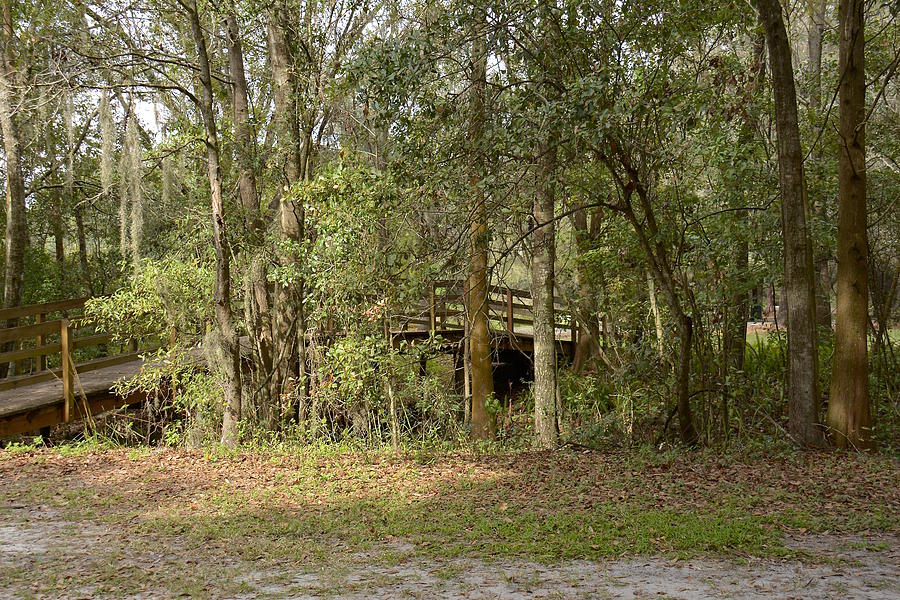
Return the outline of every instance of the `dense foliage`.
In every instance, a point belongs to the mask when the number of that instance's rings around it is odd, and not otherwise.
[[[574,313],[580,338],[572,362],[559,361],[557,421],[563,440],[585,445],[654,443],[686,442],[711,444],[789,437],[786,374],[788,352],[782,299],[784,254],[775,113],[757,11],[748,3],[680,1],[504,2],[349,0],[62,2],[4,0],[2,109],[17,131],[27,222],[21,291],[7,292],[6,306],[91,294],[86,315],[119,343],[141,338],[162,346],[151,368],[121,389],[152,390],[154,439],[174,444],[222,440],[223,419],[237,392],[238,438],[360,441],[457,441],[468,434],[471,401],[462,382],[463,350],[432,334],[410,344],[401,334],[406,316],[422,311],[432,282],[470,278],[472,224],[484,208],[489,282],[512,288],[532,288],[532,261],[542,250],[534,198],[548,198],[554,215],[555,295]],[[875,441],[890,452],[898,450],[900,379],[896,350],[900,268],[899,23],[889,4],[868,3],[866,10],[866,141],[870,301],[868,329],[869,392]],[[820,3],[825,26],[817,38],[818,2],[785,4],[797,89],[820,327],[818,357],[823,423],[832,369],[840,138],[837,5]],[[536,396],[518,380],[483,400],[504,440],[529,444]],[[223,399],[223,382],[239,377],[226,367],[237,354],[243,376]],[[484,106],[472,108],[483,63]],[[823,55],[818,66],[808,53],[817,39]],[[0,164],[11,186],[9,158]],[[3,128],[7,157],[12,129]]]

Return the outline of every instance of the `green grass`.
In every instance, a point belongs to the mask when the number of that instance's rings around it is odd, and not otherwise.
[[[240,564],[266,574],[324,568],[335,573],[354,561],[398,565],[410,560],[433,559],[452,565],[454,558],[524,559],[550,563],[570,559],[604,560],[636,555],[755,557],[799,556],[784,544],[786,532],[900,532],[898,465],[892,458],[826,454],[777,454],[752,458],[701,453],[624,453],[612,454],[538,453],[394,454],[388,451],[350,452],[328,448],[274,452],[99,449],[17,452],[0,461],[0,503],[45,506],[62,521],[110,531],[98,552],[77,561],[77,580],[91,590],[128,590],[135,594],[162,581],[168,592],[202,597],[237,594],[252,585],[242,578]],[[64,554],[45,557],[48,591],[61,582],[72,559]],[[13,570],[0,576],[0,584],[26,585],[27,575]],[[182,568],[182,557],[203,557],[196,567]],[[150,550],[164,557],[146,560]],[[213,590],[203,586],[219,577]]]

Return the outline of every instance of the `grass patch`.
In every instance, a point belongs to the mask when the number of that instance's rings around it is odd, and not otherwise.
[[[47,591],[74,574],[85,591],[126,589],[136,593],[163,580],[167,593],[188,593],[198,597],[236,594],[261,583],[247,580],[247,565],[260,572],[317,569],[340,574],[350,560],[390,566],[425,557],[443,562],[453,578],[454,558],[523,559],[549,563],[571,559],[603,560],[632,555],[771,557],[797,554],[783,544],[786,532],[900,532],[900,485],[897,462],[889,458],[825,454],[775,455],[752,458],[699,453],[467,453],[332,452],[195,452],[171,449],[95,449],[90,452],[45,450],[7,455],[0,463],[0,503],[33,506],[61,521],[106,530],[100,551],[81,557],[77,569],[68,555],[46,556]],[[28,574],[11,571],[5,578],[25,586]],[[184,557],[202,557],[201,563],[186,569],[179,564]],[[73,531],[70,546],[90,548]],[[13,522],[0,511],[0,524]],[[212,592],[203,586],[217,580]]]

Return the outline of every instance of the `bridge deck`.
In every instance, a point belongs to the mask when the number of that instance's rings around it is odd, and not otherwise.
[[[0,391],[0,438],[46,427],[63,421],[64,396],[61,379],[57,378],[49,381],[41,382],[8,390]],[[141,371],[143,360],[138,359],[122,364],[101,368],[75,376],[76,414],[82,414],[85,401],[92,414],[117,407],[127,403],[132,403],[132,399],[123,399],[114,395],[111,389],[118,380],[134,376]]]
[[[62,380],[57,378],[49,381],[37,383],[10,390],[0,391],[0,419],[7,418],[11,415],[24,412],[28,412],[48,404],[61,403],[63,397]],[[99,393],[108,393],[113,385],[121,379],[131,377],[140,372],[143,360],[137,359],[130,362],[99,369],[79,375],[75,378],[75,392],[78,397],[84,396],[91,397]]]
[[[115,345],[110,336],[94,332],[78,335],[84,324],[67,318],[84,309],[84,298],[0,310],[0,321],[8,325],[0,330],[0,364],[31,362],[31,374],[0,380],[0,438],[35,430],[127,404],[134,404],[143,401],[142,393],[124,399],[115,395],[111,389],[117,381],[134,376],[141,371],[144,362],[135,354],[136,346],[129,349],[119,348],[120,354],[107,355]],[[466,317],[464,281],[437,281],[429,285],[427,298],[391,322],[394,343],[422,341],[434,333],[446,340],[448,346],[458,347],[465,336]],[[533,330],[533,304],[530,292],[490,285],[487,305],[494,349],[500,352],[532,353],[534,349]],[[563,305],[557,308],[556,335],[558,353],[571,357],[577,339],[574,316]],[[103,358],[75,364],[73,350],[92,346],[103,346]],[[63,366],[55,372],[47,371],[47,356],[59,355]],[[202,359],[202,350],[193,347],[190,352],[198,362]],[[249,341],[242,337],[240,345],[249,347]],[[70,382],[67,393],[63,381]]]

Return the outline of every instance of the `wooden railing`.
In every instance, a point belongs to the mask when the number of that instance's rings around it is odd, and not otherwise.
[[[402,330],[412,328],[437,332],[444,331],[465,330],[465,282],[449,280],[436,281],[429,285],[427,295],[408,315],[399,316],[398,320]],[[521,334],[532,335],[534,326],[533,299],[530,291],[501,286],[491,285],[488,290],[488,302],[489,324],[493,331],[502,332],[512,337]],[[568,333],[570,340],[574,342],[577,336],[577,324],[571,312],[565,304],[554,300],[556,327]],[[558,337],[566,336],[562,332],[558,332]]]
[[[61,380],[64,400],[64,421],[69,422],[74,406],[76,377],[80,374],[132,361],[137,359],[137,343],[114,345],[110,335],[93,333],[84,320],[79,318],[83,313],[86,297],[57,302],[0,309],[0,356],[0,365],[7,365],[15,374],[0,380],[0,392],[19,388],[56,379]],[[95,347],[100,356],[80,361],[76,360],[76,350]],[[14,327],[7,327],[7,323],[15,323]]]

